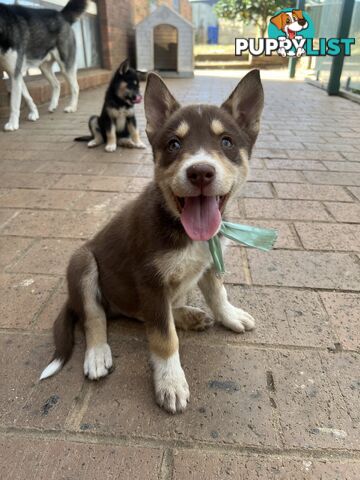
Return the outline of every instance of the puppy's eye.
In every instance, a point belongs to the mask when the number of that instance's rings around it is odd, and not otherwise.
[[[233,147],[233,143],[232,139],[228,136],[226,136],[221,139],[221,144],[222,148],[227,149],[229,149]]]
[[[290,19],[288,17],[286,20],[287,25],[288,24],[290,23]]]
[[[181,144],[179,140],[177,139],[171,139],[168,143],[167,147],[169,152],[175,152],[181,149]]]

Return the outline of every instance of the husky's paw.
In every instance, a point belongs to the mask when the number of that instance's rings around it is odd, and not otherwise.
[[[237,333],[242,333],[247,330],[251,330],[255,328],[255,321],[252,316],[243,310],[235,307],[229,303],[227,304],[222,314],[218,320],[227,328]]]
[[[98,146],[99,145],[95,139],[93,139],[89,141],[87,145],[89,148],[93,148]]]
[[[28,118],[29,121],[33,121],[34,122],[38,120],[39,119],[39,115],[38,111],[33,111],[29,113],[27,118]]]
[[[17,121],[11,121],[11,120],[5,124],[4,127],[4,131],[10,132],[11,131],[15,131],[19,129],[19,122]]]
[[[105,146],[105,151],[109,153],[115,152],[117,148],[117,145],[115,144],[109,144]]]
[[[66,107],[65,106],[64,111],[66,113],[75,113],[77,111],[77,107],[72,105],[70,105]]]
[[[189,389],[184,372],[181,366],[178,353],[175,353],[174,355],[166,360],[156,356],[152,356],[154,371],[154,383],[156,399],[157,402],[160,407],[173,414],[181,412],[185,410],[190,397]]]
[[[202,310],[198,308],[187,306],[183,307],[180,307],[173,310],[173,314],[175,322],[176,327],[184,330],[188,330],[203,331],[209,328],[214,324],[214,320]]]
[[[95,346],[97,347],[88,348],[85,354],[84,369],[84,373],[89,379],[93,380],[97,380],[102,377],[106,376],[109,372],[112,366],[112,357],[111,350],[108,344],[106,343]]]
[[[48,108],[48,112],[50,113],[54,113],[56,110],[58,106],[58,104],[50,104]]]

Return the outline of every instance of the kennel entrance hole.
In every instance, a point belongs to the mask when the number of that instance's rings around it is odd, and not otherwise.
[[[166,24],[162,24],[154,27],[154,64],[155,70],[164,71],[177,71],[178,67],[177,63],[178,51],[178,33],[177,28]]]

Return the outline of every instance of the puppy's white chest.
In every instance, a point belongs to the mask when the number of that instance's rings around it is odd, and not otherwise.
[[[169,289],[171,293],[172,299],[174,301],[183,295],[196,285],[204,272],[211,265],[211,256],[207,242],[194,242],[191,246],[179,251],[166,253],[157,259],[156,263],[161,275]]]

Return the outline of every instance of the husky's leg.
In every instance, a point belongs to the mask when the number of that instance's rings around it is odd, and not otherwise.
[[[52,62],[44,62],[40,67],[41,71],[50,84],[52,88],[52,95],[50,104],[48,108],[48,112],[53,112],[57,109],[59,101],[60,95],[60,83],[52,69]]]

